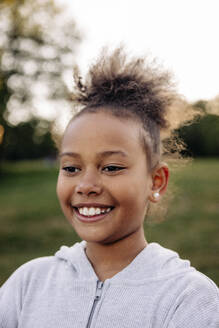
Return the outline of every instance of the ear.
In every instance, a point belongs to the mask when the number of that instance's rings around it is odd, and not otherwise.
[[[163,163],[160,163],[154,170],[152,174],[152,182],[151,195],[149,196],[149,200],[154,203],[158,202],[161,197],[165,192],[167,188],[169,177],[169,170],[167,164]]]

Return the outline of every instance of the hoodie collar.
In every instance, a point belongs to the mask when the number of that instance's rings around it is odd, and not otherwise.
[[[122,281],[128,281],[132,283],[139,283],[143,280],[155,280],[165,278],[172,275],[181,274],[186,271],[195,270],[190,267],[190,262],[187,260],[181,260],[176,252],[165,248],[156,243],[149,243],[133,260],[133,261],[122,270],[108,280],[112,282],[118,283]],[[72,268],[77,276],[81,280],[99,280],[92,266],[85,253],[86,241],[74,244],[72,247],[62,246],[60,250],[54,255],[58,258],[67,262]]]

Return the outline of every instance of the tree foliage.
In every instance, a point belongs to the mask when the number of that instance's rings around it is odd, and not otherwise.
[[[38,116],[38,120],[42,119],[44,109],[48,111],[48,106],[50,105],[50,120],[55,119],[57,112],[55,109],[60,111],[66,106],[69,92],[66,82],[66,76],[71,74],[72,68],[74,64],[76,47],[80,40],[80,35],[76,28],[75,22],[69,17],[64,9],[57,6],[53,0],[7,0],[1,1],[0,8],[0,125],[5,129],[3,141],[4,144],[5,134],[10,132],[12,128],[21,122],[27,122],[33,120]],[[6,151],[5,147],[1,147],[1,152]]]
[[[50,132],[50,128],[51,122],[41,119],[32,119],[27,122],[21,122],[14,127],[8,126],[6,128],[5,139],[2,148],[3,152],[7,160],[35,159],[40,158],[46,158],[50,159],[55,158],[56,154],[56,148],[51,136]]]
[[[207,101],[200,100],[193,105],[195,107],[199,107],[203,114],[198,120],[196,120],[191,124],[180,128],[178,131],[180,138],[184,141],[187,146],[187,153],[195,157],[219,157],[219,137],[218,139],[219,131],[219,104],[214,101],[207,102]],[[212,108],[211,102],[215,105]]]

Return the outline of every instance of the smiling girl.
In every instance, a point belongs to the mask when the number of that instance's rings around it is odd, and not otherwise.
[[[91,68],[84,86],[76,73],[77,88],[72,98],[83,107],[68,124],[60,146],[60,168],[57,186],[57,193],[63,213],[82,240],[71,247],[63,246],[54,256],[35,259],[20,267],[3,286],[0,292],[0,328],[59,328],[84,328],[88,327],[103,328],[141,327],[150,328],[196,328],[219,327],[219,300],[217,287],[211,280],[190,266],[190,261],[180,259],[176,252],[166,249],[157,243],[148,243],[145,236],[143,224],[151,203],[158,203],[166,191],[169,177],[168,166],[162,162],[162,147],[159,133],[168,129],[169,123],[166,119],[170,105],[175,99],[175,95],[171,88],[168,74],[146,65],[144,60],[134,59],[128,61],[122,50],[118,49],[110,55],[104,54]]]

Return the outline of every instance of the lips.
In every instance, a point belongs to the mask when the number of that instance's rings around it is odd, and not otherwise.
[[[76,214],[78,219],[84,222],[94,222],[102,219],[111,212],[114,208],[115,207],[107,205],[99,204],[79,204],[77,205],[72,205],[73,208]]]

